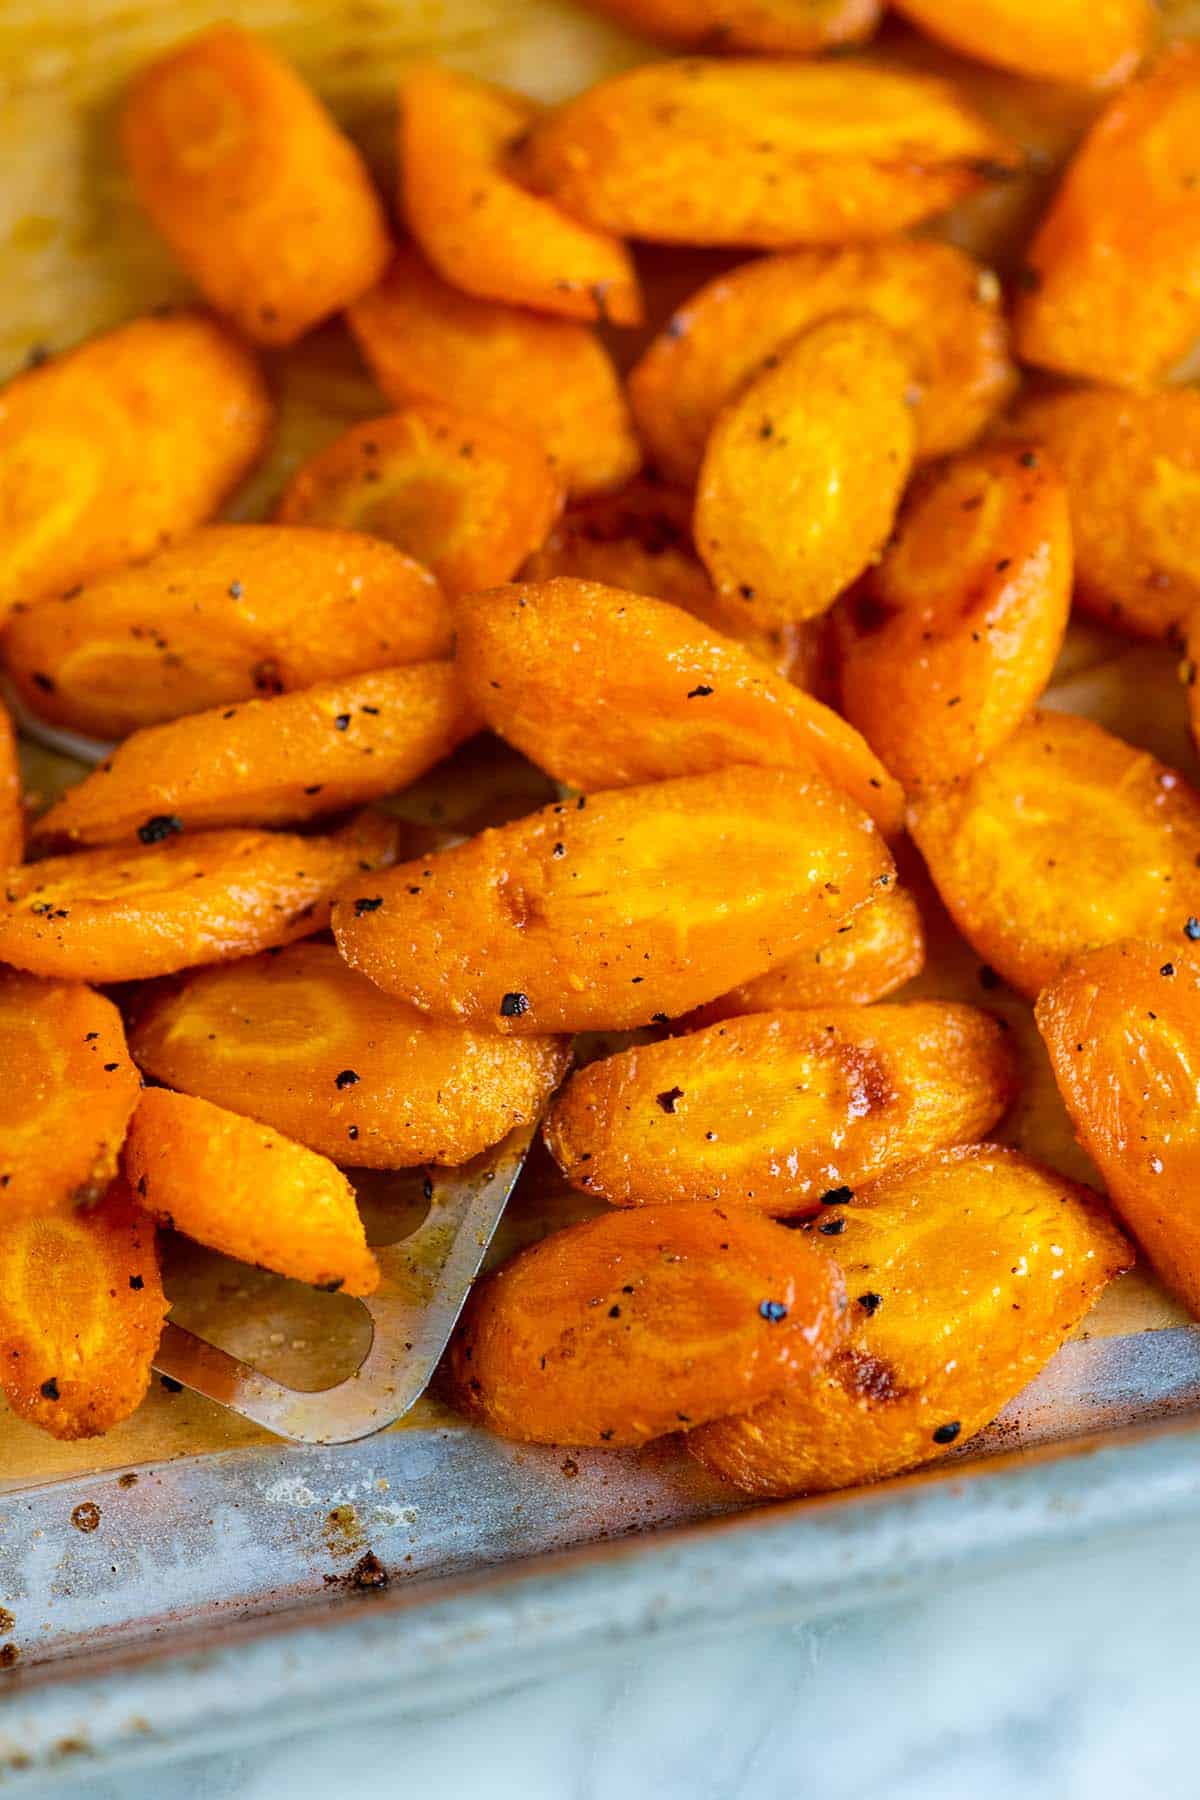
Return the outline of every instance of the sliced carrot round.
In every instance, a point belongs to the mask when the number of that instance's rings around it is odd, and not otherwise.
[[[521,1124],[533,1123],[566,1066],[561,1041],[543,1037],[512,1038],[434,1022],[350,969],[332,945],[305,942],[271,955],[202,971],[138,1008],[131,1030],[134,1052],[142,1067],[160,1081],[261,1120],[340,1163],[381,1168],[462,1164]],[[351,904],[367,914],[380,903],[370,881]]]
[[[215,1250],[317,1287],[361,1296],[373,1292],[379,1281],[379,1267],[367,1244],[352,1185],[331,1161],[254,1120],[201,1099],[152,1088],[144,1094],[131,1124],[122,1162],[127,1180],[142,1206],[154,1217]]]

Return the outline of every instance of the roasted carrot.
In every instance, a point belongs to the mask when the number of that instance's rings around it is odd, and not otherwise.
[[[592,0],[593,4],[627,24],[665,42],[709,53],[748,51],[793,55],[858,42],[870,36],[880,20],[881,0],[747,0],[732,8],[726,0]]]
[[[375,669],[444,657],[451,648],[450,610],[432,574],[390,545],[358,533],[252,524],[205,526],[144,563],[83,586],[81,590],[16,609],[3,648],[9,673],[29,710],[55,723],[105,739],[206,709]]]
[[[0,702],[0,871],[21,860],[24,847],[25,821],[18,751],[15,729],[7,709]]]
[[[0,1384],[14,1414],[62,1439],[88,1438],[103,1433],[132,1413],[145,1394],[167,1307],[162,1290],[153,1222],[118,1180],[97,1207],[65,1215],[6,1218],[0,1224]]]
[[[502,1436],[528,1441],[572,1445],[635,1444],[742,1409],[798,1380],[811,1380],[843,1336],[844,1291],[835,1263],[771,1222],[719,1207],[662,1205],[573,1224],[519,1254],[474,1290],[451,1348],[448,1369],[454,1396],[463,1409]]]
[[[1152,0],[1058,0],[1052,7],[1031,8],[1025,0],[894,0],[895,8],[926,33],[941,40],[965,56],[1043,80],[1086,84],[1113,83],[1126,79],[1152,45],[1156,32],[1156,14]]]
[[[586,325],[464,295],[439,279],[413,251],[401,251],[381,284],[348,310],[348,322],[383,393],[397,406],[419,403],[445,404],[494,421],[543,446],[565,488],[577,496],[619,488],[639,467],[641,456],[618,375],[598,336]]]
[[[5,498],[0,520],[0,621],[16,603],[59,592],[152,553],[169,539],[209,518],[258,457],[264,445],[273,412],[259,372],[246,351],[211,320],[193,312],[137,319],[15,377],[0,393],[0,476]]]
[[[133,1052],[142,1067],[157,1080],[254,1117],[340,1163],[381,1168],[464,1163],[520,1124],[533,1123],[564,1070],[566,1059],[560,1040],[542,1037],[508,1038],[432,1021],[351,970],[331,945],[305,942],[270,955],[192,973],[183,983],[140,1004],[130,1027]],[[366,877],[353,905],[369,914],[378,897]]]
[[[287,344],[352,301],[381,277],[391,248],[384,211],[359,153],[308,87],[264,41],[232,23],[221,23],[181,42],[142,69],[129,90],[121,122],[121,143],[139,198],[179,261],[214,307],[232,318],[244,335],[265,345]]]
[[[396,824],[380,816],[368,815],[344,830],[328,837],[254,831],[216,831],[179,838],[165,815],[146,824],[163,839],[132,848],[108,847],[43,860],[6,871],[0,894],[0,959],[31,972],[70,981],[119,982],[168,974],[200,963],[228,961],[306,936],[328,925],[331,896],[350,876],[384,866],[395,857]]]
[[[296,470],[276,508],[276,518],[287,526],[336,525],[370,531],[424,562],[451,592],[469,591],[508,579],[543,542],[563,504],[563,491],[541,445],[487,419],[424,403],[352,427]]]

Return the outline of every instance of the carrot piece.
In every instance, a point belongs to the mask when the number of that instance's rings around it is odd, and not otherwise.
[[[25,822],[19,759],[15,728],[7,710],[0,701],[0,871],[21,860],[24,848]]]
[[[711,53],[745,50],[790,55],[860,42],[872,35],[882,13],[880,0],[749,0],[731,8],[727,0],[592,0],[596,6],[634,28],[662,41]]]
[[[0,1064],[6,1075],[0,1090],[0,1220],[68,1210],[73,1204],[98,1200],[116,1174],[118,1152],[141,1088],[140,1078],[129,1057],[120,1015],[111,1002],[83,986],[43,981],[11,970],[0,972]]]
[[[353,300],[379,279],[392,249],[384,210],[359,153],[312,92],[263,40],[231,23],[222,23],[182,41],[142,69],[132,84],[121,119],[121,143],[139,198],[180,263],[216,309],[230,316],[246,336],[265,345],[286,345]]]
[[[1041,453],[996,447],[967,453],[933,471],[906,501],[895,536],[879,562],[841,609],[841,694],[844,713],[908,791],[952,781],[982,762],[1008,738],[1036,704],[1053,671],[1066,631],[1072,595],[1072,546],[1066,489],[1057,471]]]
[[[273,414],[260,374],[246,351],[211,319],[185,312],[134,320],[18,376],[0,392],[0,473],[5,497],[0,519],[0,621],[16,601],[37,599],[143,557],[213,513],[262,452]]]
[[[1115,1207],[1165,1283],[1195,1312],[1200,1314],[1200,1154],[1196,1134],[1196,1100],[1200,1046],[1200,963],[1189,945],[1176,939],[1111,945],[1078,958],[1039,996],[1035,1013],[1060,1092],[1082,1146],[1100,1170]]]
[[[418,778],[478,729],[478,719],[464,697],[453,664],[434,662],[352,676],[235,707],[215,709],[142,729],[122,742],[101,766],[63,796],[38,822],[35,839],[43,845],[153,842],[171,832],[235,824],[272,824],[315,817],[390,794]]]
[[[1077,376],[1136,388],[1157,382],[1185,355],[1200,332],[1200,185],[1195,182],[1196,115],[1200,102],[1200,46],[1189,44],[1169,49],[1142,79],[1128,84],[1108,105],[1074,157],[1027,253],[1027,280],[1014,314],[1015,341],[1022,360]]]
[[[170,991],[154,995],[137,1009],[131,1028],[132,1049],[141,1066],[161,1082],[249,1115],[338,1162],[373,1168],[410,1167],[425,1163],[460,1165],[500,1140],[513,1127],[534,1122],[565,1069],[566,1057],[559,1039],[507,1038],[434,1022],[349,969],[333,946],[309,942],[267,956],[196,972]],[[377,896],[366,880],[354,904],[370,912]],[[338,1081],[348,1069],[356,1079]]]
[[[448,1355],[453,1396],[462,1408],[496,1433],[516,1440],[570,1445],[637,1444],[750,1405],[821,1368],[843,1335],[844,1288],[833,1259],[821,1257],[804,1239],[765,1220],[716,1208],[660,1206],[571,1224],[517,1255],[473,1291]]]
[[[363,1296],[376,1290],[381,1274],[367,1243],[352,1185],[332,1162],[262,1124],[205,1100],[152,1088],[144,1094],[131,1123],[123,1158],[125,1177],[148,1213],[198,1242],[233,1257],[323,1289]]]
[[[1180,774],[1081,717],[1046,712],[1033,715],[991,759],[960,786],[931,793],[910,812],[910,827],[951,917],[980,956],[1018,990],[1033,998],[1074,954],[1125,938],[1182,934],[1191,912],[1200,912],[1200,796]]]
[[[15,1415],[63,1440],[98,1436],[130,1415],[145,1396],[167,1306],[163,1295],[153,1223],[119,1180],[96,1207],[66,1215],[5,1218],[0,1228],[0,1385]]]
[[[521,155],[521,172],[535,190],[547,194],[582,222],[623,235],[670,243],[773,247],[866,240],[886,236],[942,210],[981,187],[986,173],[1015,166],[1013,148],[944,81],[868,63],[737,59],[648,63],[602,81],[534,124]]]
[[[1043,446],[1059,468],[1067,486],[1075,565],[1075,600],[1081,610],[1125,633],[1146,638],[1170,637],[1200,604],[1200,393],[1181,387],[1136,396],[1113,388],[1068,390],[1025,398],[1005,423],[1006,432]]]
[[[1031,9],[1026,0],[893,0],[897,10],[924,31],[966,56],[1042,80],[1087,84],[1116,83],[1128,77],[1154,41],[1156,32],[1154,0],[1057,0],[1053,7]]]
[[[690,1022],[704,1026],[746,1013],[841,1005],[867,1005],[893,992],[920,973],[925,963],[925,932],[919,908],[909,889],[897,884],[886,889],[819,947],[776,965],[766,973],[729,991],[700,1009]]]
[[[449,608],[432,574],[392,546],[358,533],[252,524],[206,526],[147,561],[62,596],[16,608],[4,645],[8,672],[27,707],[49,721],[106,739],[212,707],[377,669],[445,657],[452,645]]]
[[[327,926],[332,893],[357,871],[383,866],[395,857],[396,822],[369,815],[329,837],[250,831],[223,831],[168,838],[140,848],[107,847],[27,864],[6,872],[0,897],[0,960],[45,976],[102,983],[141,979],[172,973],[196,964],[226,961],[302,938]]]
[[[448,282],[470,294],[578,319],[637,325],[642,319],[641,297],[630,253],[616,237],[584,227],[550,203],[522,188],[507,170],[508,153],[539,116],[541,107],[517,94],[433,64],[423,64],[406,78],[401,89],[399,149],[403,211],[425,256]]]
[[[444,403],[492,420],[544,446],[562,483],[571,494],[582,495],[618,488],[637,470],[642,457],[616,369],[596,333],[586,325],[464,295],[439,279],[413,251],[400,252],[382,283],[348,310],[347,320],[381,390],[393,404]]]
[[[360,913],[349,890],[335,904],[333,926],[340,950],[353,968],[431,1015],[521,1034],[630,1027],[680,1013],[807,945],[819,943],[892,880],[892,862],[872,821],[826,783],[793,770],[738,767],[560,803],[378,877],[371,885],[381,905]]]
[[[823,1200],[831,1209],[823,1230],[840,1229],[840,1205],[861,1183],[940,1148],[980,1139],[996,1124],[1017,1092],[1015,1057],[1000,1023],[976,1008],[948,1002],[912,1003],[751,1014],[594,1061],[571,1076],[553,1104],[544,1129],[548,1148],[571,1184],[619,1206],[701,1201],[783,1215],[814,1211]]]
[[[800,621],[821,613],[877,557],[889,535],[914,454],[909,365],[900,342],[868,313],[831,315],[802,335],[721,412],[708,440],[697,493],[695,523],[697,547],[724,602],[741,615],[768,626]]]
[[[821,1241],[844,1273],[850,1304],[848,1342],[810,1382],[800,1383],[742,1416],[723,1419],[688,1437],[688,1447],[709,1470],[754,1494],[779,1496],[826,1491],[877,1479],[939,1458],[987,1425],[1053,1355],[1133,1255],[1095,1194],[1009,1149],[984,1145],[942,1151],[861,1189],[843,1212],[843,1233]]]
[[[1008,354],[1000,285],[993,273],[950,244],[896,239],[869,245],[799,250],[758,259],[719,276],[685,301],[644,353],[629,377],[629,393],[639,430],[655,465],[670,480],[691,485],[699,474],[705,446],[719,411],[794,337],[828,315],[852,308],[876,315],[905,344],[918,397],[914,415],[918,457],[939,456],[969,444],[1009,395],[1016,377]]]
[[[558,780],[588,792],[706,771],[736,763],[788,766],[817,773],[849,794],[889,834],[902,828],[903,794],[862,738],[832,710],[763,666],[757,657],[730,639],[705,631],[685,612],[667,603],[587,582],[560,579],[539,585],[522,583],[468,596],[458,606],[458,664],[466,690],[492,728]]]
[[[339,525],[367,531],[394,544],[426,564],[450,591],[467,591],[507,580],[544,540],[563,505],[563,494],[549,459],[538,444],[486,419],[427,404],[353,426],[296,470],[277,505],[275,517],[287,526]]]

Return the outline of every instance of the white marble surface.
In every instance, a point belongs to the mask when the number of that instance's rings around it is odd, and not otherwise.
[[[1003,1570],[877,1609],[809,1626],[798,1622],[669,1649],[654,1640],[589,1668],[566,1669],[553,1682],[501,1692],[469,1711],[371,1725],[90,1781],[76,1771],[68,1791],[86,1800],[413,1800],[461,1795],[479,1800],[862,1800],[1143,1800],[1193,1800],[1200,1788],[1192,1749],[1199,1659],[1200,1531],[1175,1529],[1113,1541],[1042,1564]]]

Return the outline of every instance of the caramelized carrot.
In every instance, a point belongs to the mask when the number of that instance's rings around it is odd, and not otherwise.
[[[897,10],[930,36],[940,39],[965,56],[1046,81],[1096,84],[1126,79],[1153,42],[1156,31],[1154,0],[1058,0],[1046,8],[1030,7],[1025,0],[893,0]]]
[[[742,0],[734,7],[725,0],[593,0],[593,4],[634,28],[666,42],[710,53],[744,50],[794,55],[857,42],[870,37],[880,20],[881,0]]]

